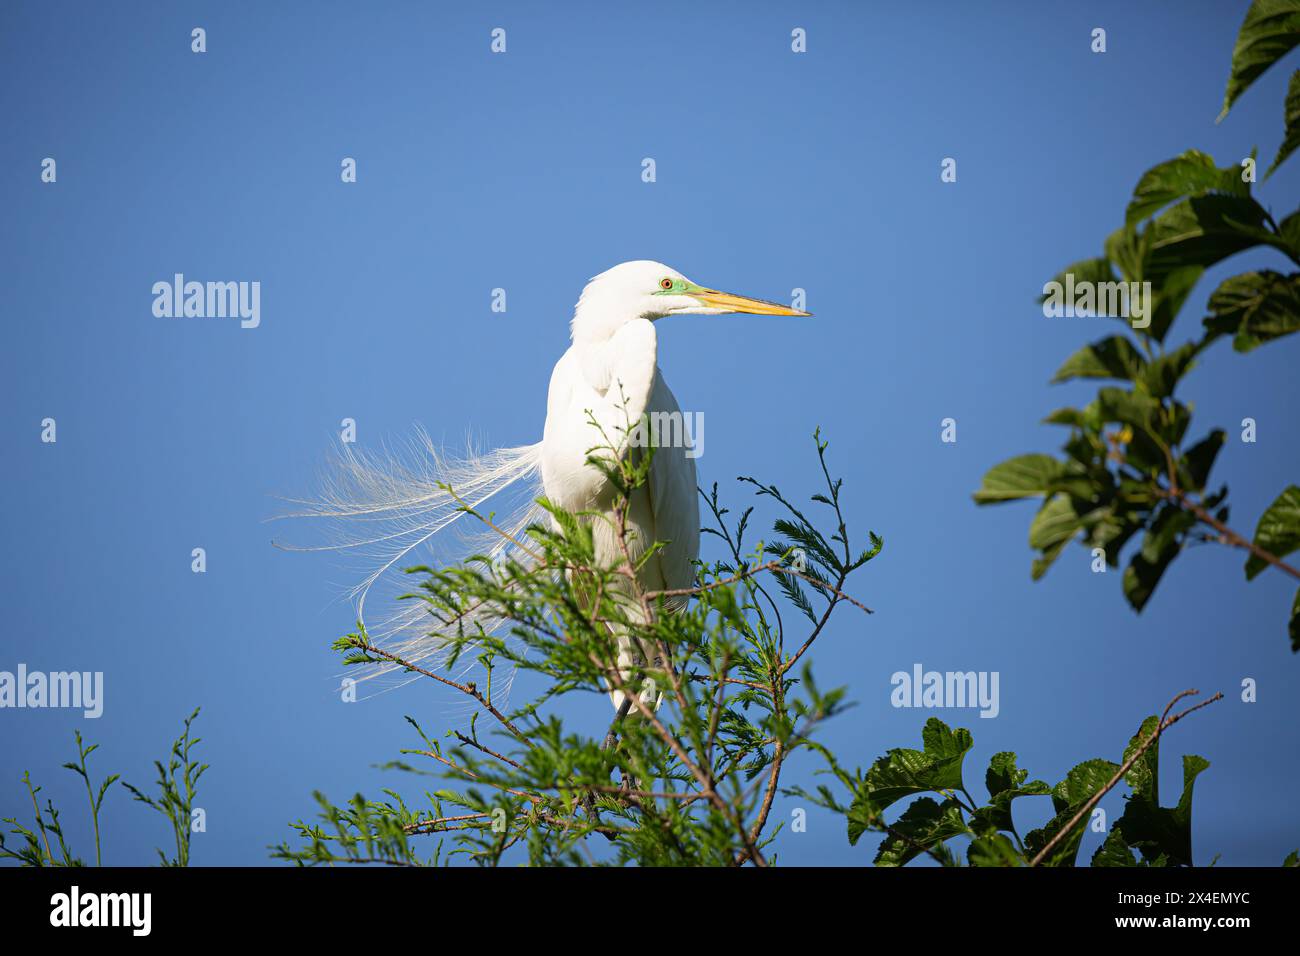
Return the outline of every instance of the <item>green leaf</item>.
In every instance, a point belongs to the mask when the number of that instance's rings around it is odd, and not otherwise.
[[[1300,261],[1300,210],[1283,219],[1278,225],[1278,236],[1281,241],[1283,249],[1293,260]]]
[[[1095,867],[1135,867],[1139,864],[1132,851],[1117,828],[1112,828],[1105,839],[1092,858],[1091,865]]]
[[[1123,576],[1123,591],[1133,609],[1140,612],[1149,600],[1168,566],[1181,550],[1182,544],[1179,536],[1196,524],[1196,517],[1189,512],[1175,506],[1167,505],[1160,509],[1144,537],[1141,550],[1134,555]]]
[[[1220,121],[1225,117],[1234,103],[1270,66],[1287,53],[1300,41],[1300,0],[1254,0],[1243,21],[1233,52],[1230,71]]]
[[[1103,256],[1072,263],[1053,278],[1047,285],[1055,284],[1063,289],[1072,281],[1076,286],[1085,283],[1093,283],[1098,284],[1117,281],[1117,277],[1108,259]],[[1045,291],[1038,299],[1040,304],[1047,301],[1052,294]]]
[[[1288,628],[1293,652],[1300,651],[1300,590],[1297,591],[1293,604]]]
[[[990,763],[985,776],[985,783],[991,799],[1001,793],[1018,788],[1027,778],[1028,771],[1017,767],[1017,755],[1013,752],[1006,751],[994,754],[990,759]]]
[[[948,799],[941,804],[928,797],[922,797],[912,803],[897,821],[891,825],[891,830],[880,844],[873,862],[877,866],[902,866],[919,854],[935,848],[949,838],[968,833],[959,803]]]
[[[1141,377],[1141,381],[1149,394],[1156,398],[1163,398],[1171,396],[1181,378],[1194,367],[1196,358],[1201,346],[1193,342],[1158,357],[1147,366]]]
[[[1254,537],[1254,545],[1282,559],[1300,547],[1300,486],[1293,485],[1286,488],[1261,516]],[[1266,561],[1252,554],[1246,563],[1245,570],[1248,581],[1252,579],[1269,565]]]
[[[1029,544],[1033,549],[1047,550],[1070,540],[1080,527],[1080,521],[1067,494],[1055,494],[1042,505],[1031,524],[1029,532]]]
[[[1291,77],[1285,102],[1284,111],[1285,134],[1275,159],[1265,175],[1267,179],[1300,145],[1300,70],[1297,70]]]
[[[1055,809],[1059,812],[1079,807],[1105,785],[1119,768],[1119,765],[1105,759],[1095,758],[1076,765],[1067,775],[1065,779],[1056,785],[1051,792]]]
[[[849,843],[855,844],[862,833],[876,824],[881,813],[894,802],[917,793],[958,790],[962,788],[962,765],[965,755],[974,744],[969,731],[961,727],[954,731],[936,717],[927,721],[923,733],[924,751],[901,748],[891,750],[873,764],[857,788],[848,816]]]
[[[1158,341],[1162,341],[1178,315],[1184,303],[1204,272],[1204,266],[1193,264],[1171,269],[1156,279],[1153,291],[1154,305],[1148,307],[1151,313],[1150,325],[1142,333]]]
[[[1223,430],[1215,429],[1206,437],[1186,451],[1179,462],[1179,480],[1184,491],[1200,491],[1204,489],[1209,479],[1209,474],[1220,450],[1225,443],[1226,435]]]
[[[1125,777],[1125,781],[1135,795],[1142,797],[1157,805],[1159,804],[1158,794],[1159,739],[1157,739],[1130,768]],[[1125,763],[1154,734],[1160,720],[1153,714],[1144,720],[1138,731],[1131,739],[1124,753]]]
[[[1150,252],[1153,233],[1150,229],[1143,230],[1132,224],[1126,224],[1113,232],[1106,238],[1103,244],[1107,259],[1112,262],[1126,281],[1134,282],[1144,280],[1146,269],[1145,264]]]
[[[1150,396],[1139,392],[1126,390],[1116,387],[1104,387],[1098,391],[1098,404],[1103,421],[1129,425],[1149,432],[1153,431],[1160,404]]]
[[[1113,829],[1118,831],[1126,844],[1137,849],[1147,863],[1166,861],[1170,864],[1192,866],[1191,817],[1194,782],[1198,775],[1210,766],[1203,757],[1188,755],[1183,757],[1184,783],[1179,802],[1175,808],[1160,807],[1152,790],[1148,793],[1134,792],[1129,798],[1123,815],[1115,823]],[[1158,764],[1152,760],[1153,775]]]
[[[1130,513],[1120,513],[1109,516],[1106,520],[1100,521],[1094,527],[1086,543],[1091,548],[1100,547],[1104,549],[1106,562],[1110,567],[1118,567],[1119,557],[1126,544],[1143,526],[1140,517]]]
[[[1087,425],[1087,418],[1082,410],[1070,407],[1064,407],[1054,411],[1041,421],[1045,424],[1059,424],[1082,428]]]
[[[1264,227],[1269,219],[1266,211],[1253,198],[1218,194],[1183,199],[1150,223],[1151,246],[1144,277],[1160,286],[1167,275],[1191,267],[1207,268],[1232,255],[1261,243],[1273,243],[1277,238]]]
[[[1142,373],[1146,365],[1145,360],[1129,339],[1122,336],[1112,336],[1086,346],[1073,354],[1057,371],[1050,382],[1054,384],[1076,378],[1104,378],[1134,380]]]
[[[978,505],[1044,495],[1052,481],[1062,473],[1063,469],[1061,462],[1051,456],[1043,454],[1025,454],[996,465],[985,474],[980,489],[972,495]]]
[[[1220,170],[1209,155],[1193,149],[1148,170],[1142,177],[1136,187],[1126,212],[1126,224],[1133,225],[1147,218],[1166,206],[1180,199],[1209,192],[1221,192],[1242,196],[1249,196],[1249,185],[1242,180],[1240,167],[1228,167]]]
[[[1055,544],[1043,550],[1040,556],[1034,558],[1031,564],[1031,580],[1036,581],[1041,579],[1055,562],[1069,542],[1069,538],[1064,538]]]
[[[1022,866],[1026,861],[1008,837],[1000,833],[992,833],[973,840],[968,849],[967,858],[970,865],[975,867]]]
[[[1015,832],[1011,811],[1011,801],[1022,796],[1041,796],[1051,794],[1051,789],[1044,781],[1036,780],[1026,783],[1028,772],[1017,767],[1015,752],[999,752],[992,757],[984,780],[990,796],[990,804],[977,811],[973,822],[997,830]]]
[[[1246,353],[1266,342],[1300,330],[1300,273],[1287,276],[1269,270],[1245,273],[1226,279],[1209,298],[1208,307],[1213,314],[1202,321],[1210,335],[1234,335],[1234,350]]]
[[[1038,854],[1063,829],[1086,802],[1109,782],[1119,768],[1117,764],[1101,759],[1093,759],[1080,764],[1071,770],[1065,779],[1051,791],[1056,814],[1043,828],[1032,831],[1024,838],[1030,857]],[[1086,815],[1076,824],[1070,834],[1056,846],[1044,864],[1054,866],[1074,866],[1078,848],[1089,822]]]

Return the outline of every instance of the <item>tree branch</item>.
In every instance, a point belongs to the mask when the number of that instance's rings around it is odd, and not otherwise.
[[[1160,721],[1152,733],[1121,766],[1105,786],[1085,802],[1071,819],[1057,833],[1029,863],[1030,867],[1037,866],[1068,835],[1081,820],[1085,818],[1102,798],[1121,781],[1126,773],[1159,738],[1164,731],[1186,716],[1223,698],[1221,691],[1169,718],[1169,712],[1178,701],[1186,697],[1200,694],[1199,690],[1188,689],[1175,696],[1166,707]]]

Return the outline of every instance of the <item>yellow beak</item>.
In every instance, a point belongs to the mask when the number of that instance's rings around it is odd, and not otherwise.
[[[726,312],[782,316],[808,316],[812,314],[772,302],[709,289],[702,290],[689,292],[692,296],[706,305]]]

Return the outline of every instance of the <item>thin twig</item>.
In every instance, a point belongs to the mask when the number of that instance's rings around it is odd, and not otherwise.
[[[517,769],[522,769],[522,765],[516,761],[487,747],[476,740],[469,737],[458,731],[453,731],[454,735],[463,743],[472,747]]]
[[[1223,543],[1246,550],[1267,563],[1300,580],[1300,570],[1236,532],[1217,519],[1200,504],[1193,501],[1176,488],[1162,492],[1166,497],[1195,515],[1198,520],[1214,529],[1220,536]]]
[[[447,678],[421,667],[398,656],[375,646],[367,640],[361,650],[384,659],[458,690],[474,699],[518,739],[530,747],[535,747],[534,743],[512,722],[493,705],[478,689],[474,682],[462,683]]]
[[[1165,730],[1186,716],[1224,697],[1221,691],[1169,718],[1169,712],[1178,701],[1186,697],[1200,694],[1199,690],[1188,689],[1175,696],[1166,707],[1161,720],[1151,734],[1120,767],[1105,786],[1086,801],[1072,817],[1030,862],[1030,866],[1037,866],[1074,828],[1081,820],[1085,818],[1102,798],[1121,781],[1127,772],[1158,739]]]

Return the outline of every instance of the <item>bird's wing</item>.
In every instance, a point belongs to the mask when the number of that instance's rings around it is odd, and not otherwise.
[[[657,555],[665,587],[669,589],[687,588],[693,584],[695,573],[693,565],[699,554],[700,524],[695,459],[688,456],[689,449],[681,441],[666,442],[661,434],[662,446],[656,449],[649,480],[655,539],[669,544]],[[678,403],[661,375],[657,373],[648,409],[651,414],[662,413],[681,415]],[[681,434],[685,434],[686,428],[684,423]]]
[[[637,320],[624,326],[603,346],[580,351],[572,347],[557,364],[550,383],[541,467],[547,497],[554,503],[574,512],[592,507],[608,493],[606,476],[598,469],[587,464],[588,456],[610,446],[621,454],[628,444],[628,434],[647,409],[654,381],[657,342],[653,325],[647,320]]]
[[[648,408],[657,376],[657,336],[653,323],[645,319],[637,319],[624,325],[611,337],[604,360],[600,364],[608,368],[608,381],[605,388],[604,401],[593,412],[611,439],[618,434],[624,440],[614,443],[620,448],[625,445],[628,430],[639,421]]]

